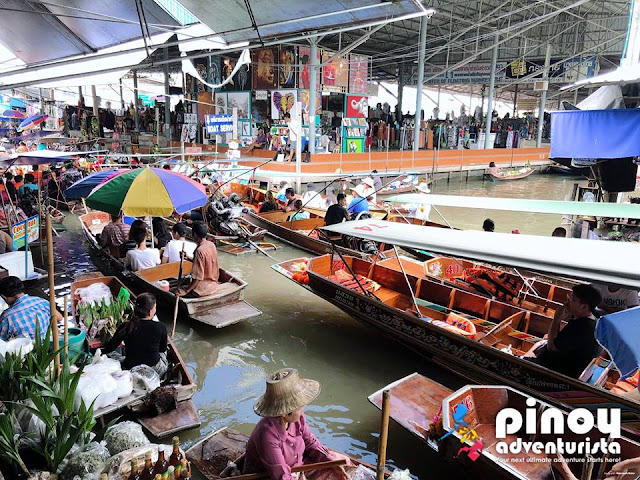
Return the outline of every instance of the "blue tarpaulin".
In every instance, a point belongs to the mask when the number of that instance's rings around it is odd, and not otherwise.
[[[606,315],[600,318],[596,327],[596,337],[599,342],[610,354],[613,361],[624,378],[634,373],[640,366],[640,343],[638,340],[640,337],[640,306],[615,313]]]
[[[564,111],[551,113],[551,158],[591,158],[614,159],[640,156],[640,109],[619,109],[615,110]]]

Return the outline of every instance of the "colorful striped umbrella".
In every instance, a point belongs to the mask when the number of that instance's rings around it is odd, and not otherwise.
[[[86,199],[87,205],[92,208],[113,214],[117,214],[122,211],[129,216],[170,216],[174,210],[179,214],[205,205],[207,201],[205,186],[181,174],[163,169],[145,167],[140,169],[135,169],[115,176],[95,188]]]
[[[87,176],[79,180],[66,189],[63,193],[65,197],[70,199],[87,197],[97,186],[109,180],[115,176],[130,171],[129,169],[111,169],[97,172]]]
[[[27,118],[22,121],[17,129],[18,132],[33,128],[43,122],[48,118],[48,115],[37,114]]]
[[[0,117],[3,118],[14,119],[18,119],[22,120],[25,119],[26,115],[16,110],[10,109],[6,109],[0,112]]]

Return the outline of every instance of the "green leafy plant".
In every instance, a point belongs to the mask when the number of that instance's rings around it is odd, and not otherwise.
[[[113,336],[120,325],[127,321],[132,310],[132,305],[128,298],[119,295],[117,298],[108,302],[103,299],[99,302],[81,303],[78,306],[78,311],[82,322],[90,333],[90,336],[99,338],[104,341],[108,340]]]
[[[12,412],[8,412],[5,414],[0,414],[0,457],[8,463],[11,464],[16,465],[29,477],[30,473],[21,456],[19,450],[19,446],[22,440],[29,437],[29,433],[16,436],[14,433],[15,418]]]

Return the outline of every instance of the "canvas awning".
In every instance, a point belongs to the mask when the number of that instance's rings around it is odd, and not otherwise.
[[[582,111],[578,110],[551,112],[551,147],[550,158],[585,158],[616,159],[640,156],[640,109],[619,109],[615,110],[592,110]]]
[[[640,204],[628,204],[597,202],[583,202],[527,199],[479,197],[429,194],[401,194],[384,200],[395,203],[402,203],[419,204],[455,207],[536,213],[606,217],[640,218]]]
[[[636,288],[640,288],[640,257],[637,245],[631,243],[507,234],[490,232],[453,230],[369,219],[349,222],[323,227],[323,230],[363,238],[382,243],[432,251],[446,255],[478,260],[495,264],[518,267],[590,281],[614,284]]]
[[[66,151],[44,150],[37,150],[28,152],[16,153],[10,156],[4,157],[0,157],[0,167],[6,168],[12,165],[42,165],[59,162],[68,162],[73,161],[72,157],[81,156],[94,155],[109,152],[105,150],[101,151]]]

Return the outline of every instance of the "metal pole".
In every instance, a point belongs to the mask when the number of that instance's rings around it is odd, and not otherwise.
[[[413,150],[417,152],[419,144],[421,120],[422,100],[422,94],[424,79],[424,62],[426,50],[427,17],[421,17],[421,25],[419,41],[418,73],[416,103],[416,109],[414,125],[414,133]]]
[[[134,117],[135,125],[135,131],[139,133],[139,122],[138,99],[138,87],[137,70],[133,70],[133,74],[134,96],[134,109],[135,113]]]
[[[495,41],[493,49],[492,58],[489,89],[487,100],[487,110],[485,124],[485,136],[484,149],[488,149],[490,145],[490,135],[493,106],[493,100],[495,84],[496,65],[498,56],[499,34],[495,33]]]
[[[93,103],[93,114],[97,119],[98,117],[98,125],[99,123],[99,118],[98,103],[96,89],[95,85],[92,85],[91,87]]]
[[[576,88],[574,91],[574,98],[573,103],[575,106],[578,102],[578,92],[579,88]]]
[[[536,146],[538,149],[541,145],[543,129],[544,117],[544,112],[546,101],[547,93],[547,89],[546,85],[542,92],[540,101],[538,122],[538,126]],[[551,57],[551,45],[552,44],[548,43],[546,52],[544,72],[543,75],[543,80],[548,81],[549,68]]]
[[[517,104],[518,88],[518,84],[516,84],[514,92],[513,109],[513,115],[511,116],[515,117],[516,116],[517,108]]]
[[[317,95],[317,46],[318,42],[316,38],[310,39],[310,67],[309,100],[309,150],[310,154],[315,154],[316,123]]]
[[[399,67],[399,74],[398,91],[397,100],[401,117],[403,111],[402,107],[403,97],[403,92],[405,80],[404,77],[404,64],[400,62]],[[399,123],[399,119],[395,119],[398,121]]]
[[[196,126],[197,124],[195,143],[201,143],[201,137],[199,125],[199,98],[197,85],[197,81],[194,80],[192,83],[193,85],[193,91],[192,100],[195,100]],[[237,128],[237,121],[233,123]],[[237,134],[235,138],[237,140]]]
[[[123,96],[123,88],[122,79],[120,79],[119,82],[119,89],[121,105],[122,110],[126,109],[125,108],[125,104]]]
[[[170,97],[169,74],[169,67],[168,63],[163,66],[164,73],[165,99],[165,107],[164,112],[165,119],[164,124],[165,132],[164,132],[168,142],[171,140],[170,123]],[[168,58],[168,49],[166,46],[164,49],[164,57],[166,61]]]

